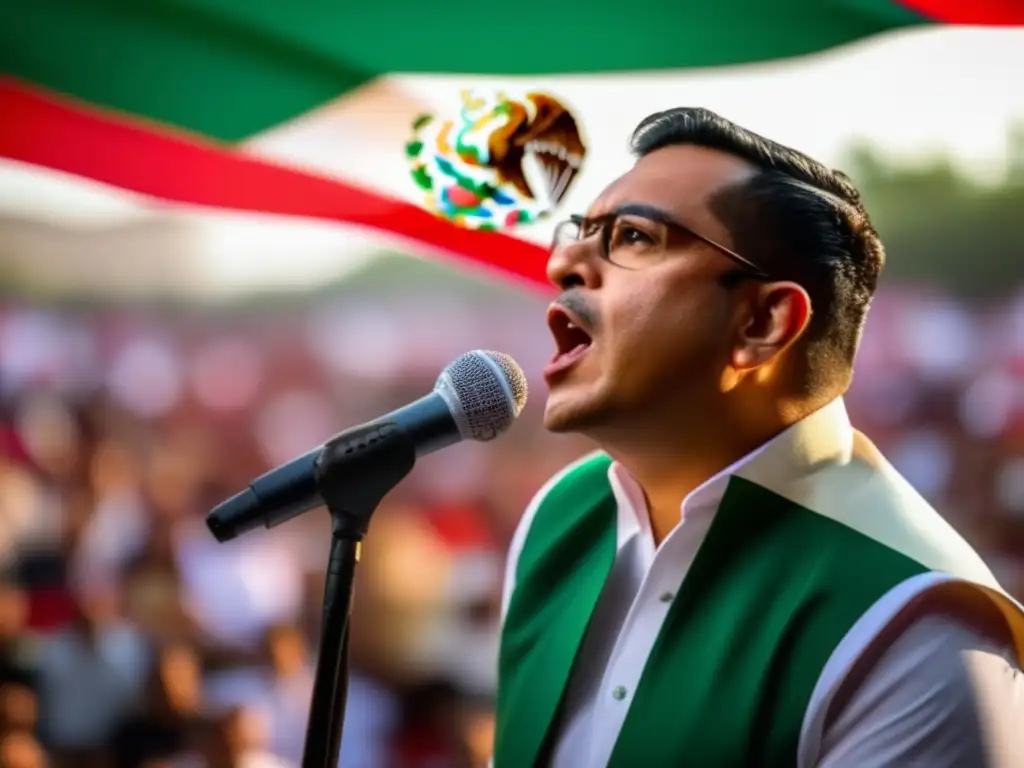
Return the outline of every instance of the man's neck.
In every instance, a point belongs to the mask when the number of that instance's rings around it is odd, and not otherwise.
[[[694,491],[713,477],[765,444],[799,420],[799,416],[784,416],[768,413],[759,418],[718,416],[713,423],[684,424],[680,421],[664,420],[675,427],[632,431],[628,434],[610,435],[600,441],[609,455],[625,468],[644,491],[656,544],[660,543],[681,520],[683,502]]]
[[[742,458],[757,446],[755,445],[748,450],[739,448],[729,451],[702,451],[698,454],[685,450],[671,450],[667,448],[656,455],[634,452],[625,453],[611,448],[608,452],[637,482],[644,492],[655,542],[659,545],[681,519],[683,502],[694,491],[724,469]]]

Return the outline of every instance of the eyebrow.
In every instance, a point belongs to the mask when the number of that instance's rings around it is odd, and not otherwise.
[[[627,203],[614,208],[611,212],[612,215],[634,215],[671,226],[682,227],[689,229],[683,225],[668,212],[656,206],[640,203]]]

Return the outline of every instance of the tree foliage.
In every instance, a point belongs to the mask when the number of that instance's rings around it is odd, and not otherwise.
[[[981,182],[957,168],[948,158],[938,158],[926,164],[905,165],[882,159],[877,152],[867,147],[854,148],[846,165],[863,192],[864,199],[888,250],[887,282],[931,283],[966,297],[1001,296],[1019,287],[1024,280],[1024,126],[1011,131],[1006,172],[998,182]]]

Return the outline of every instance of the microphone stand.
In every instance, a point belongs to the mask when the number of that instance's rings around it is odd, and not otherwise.
[[[311,701],[302,764],[302,768],[337,768],[340,755],[348,686],[349,618],[354,578],[362,540],[366,534],[372,515],[386,494],[410,472],[416,460],[415,445],[405,431],[392,421],[353,428],[335,437],[326,444],[317,461],[315,475],[318,491],[330,514],[332,522],[331,548],[326,580],[320,645]]]

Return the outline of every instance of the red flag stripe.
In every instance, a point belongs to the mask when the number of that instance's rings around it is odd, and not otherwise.
[[[1000,26],[1009,26],[1024,25],[1024,0],[897,0],[900,4],[913,10],[932,20],[949,24]]]
[[[205,207],[312,218],[364,226],[415,241],[537,285],[548,285],[545,275],[546,249],[501,233],[468,230],[441,219],[416,206],[350,184],[257,159],[236,150],[136,120],[84,106],[9,78],[0,78],[0,156],[88,178],[167,201]]]

